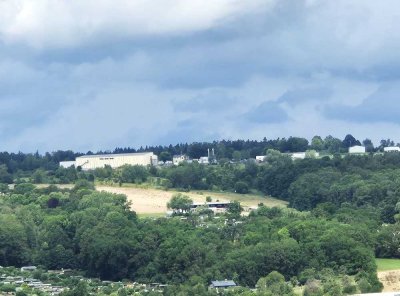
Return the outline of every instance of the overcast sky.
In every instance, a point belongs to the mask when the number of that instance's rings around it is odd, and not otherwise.
[[[41,152],[68,149],[84,152],[126,147],[224,139],[256,139],[295,136],[333,135],[342,138],[349,132],[362,141],[367,137],[377,142],[384,137],[400,143],[400,2],[396,0],[295,0],[151,0],[56,0],[0,0],[0,150],[32,152],[37,150]]]

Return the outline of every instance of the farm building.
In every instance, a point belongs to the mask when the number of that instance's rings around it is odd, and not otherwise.
[[[204,203],[193,203],[190,208],[193,210],[199,207],[207,207],[215,213],[226,212],[227,209],[231,202],[208,202]]]
[[[364,146],[354,146],[349,148],[349,154],[361,154],[366,153],[366,150]]]
[[[384,152],[400,152],[400,147],[394,146],[392,147],[384,147]]]
[[[106,165],[116,168],[120,167],[124,165],[141,165],[145,166],[150,165],[157,165],[158,161],[158,157],[151,152],[146,152],[142,153],[138,153],[116,154],[92,155],[87,155],[76,158],[75,165],[76,167],[80,167],[84,170],[90,170],[98,168],[102,168]]]
[[[235,287],[237,286],[235,282],[231,280],[224,280],[222,281],[212,281],[210,287],[212,289],[225,289]]]

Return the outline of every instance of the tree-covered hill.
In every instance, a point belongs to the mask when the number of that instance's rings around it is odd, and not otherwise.
[[[179,218],[137,219],[135,213],[130,211],[125,196],[95,191],[90,183],[79,180],[73,189],[60,189],[54,186],[38,189],[29,184],[20,184],[10,191],[3,194],[0,200],[0,266],[38,265],[48,269],[72,268],[84,270],[88,276],[117,280],[125,278],[144,283],[158,282],[167,283],[173,286],[198,284],[206,287],[211,280],[229,278],[233,279],[243,286],[254,287],[259,280],[275,270],[287,279],[304,284],[309,280],[318,278],[327,273],[333,278],[349,276],[356,278],[355,285],[361,284],[367,291],[379,291],[381,286],[377,279],[374,252],[380,248],[385,249],[387,241],[383,235],[377,235],[376,229],[381,229],[377,215],[367,216],[368,209],[361,210],[349,205],[331,213],[323,210],[307,213],[262,206],[248,217],[240,217],[236,210],[216,218],[213,214],[206,212],[191,213],[185,220]],[[349,223],[358,217],[357,223]]]

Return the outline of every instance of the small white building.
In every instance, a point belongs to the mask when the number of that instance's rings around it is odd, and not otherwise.
[[[200,157],[198,162],[201,164],[209,164],[209,157],[207,156],[203,156],[205,157]]]
[[[384,147],[384,152],[400,152],[400,147],[394,146],[390,146],[392,147]]]
[[[366,153],[366,150],[364,146],[354,146],[349,148],[349,154],[362,154]]]
[[[59,164],[60,167],[67,168],[74,166],[75,166],[75,161],[61,161]]]
[[[183,162],[189,160],[189,157],[186,155],[180,154],[182,155],[174,155],[173,158],[173,163],[174,165],[178,165]]]
[[[291,156],[292,160],[299,159],[305,159],[306,157],[306,152],[294,152],[296,153],[292,153]]]
[[[308,150],[305,152],[296,152],[291,154],[292,161],[293,160],[309,158],[318,158],[320,156],[319,152],[318,152],[314,150]]]
[[[261,156],[256,156],[256,162],[260,162],[258,163],[263,162],[264,162],[266,157],[267,156],[263,155]]]

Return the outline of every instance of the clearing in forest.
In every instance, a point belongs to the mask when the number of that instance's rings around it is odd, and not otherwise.
[[[99,185],[95,187],[99,191],[104,191],[121,194],[125,194],[131,203],[131,207],[139,216],[150,215],[165,214],[167,211],[167,204],[168,202],[174,194],[178,193],[178,191],[170,190],[167,191],[163,190],[148,188],[126,187],[119,187]],[[195,202],[205,202],[207,195],[211,197],[213,201],[239,201],[244,208],[255,207],[260,203],[270,207],[276,206],[281,207],[286,207],[287,203],[284,201],[268,197],[251,194],[243,194],[203,191],[194,191],[192,192],[183,192],[183,194],[188,195]]]

